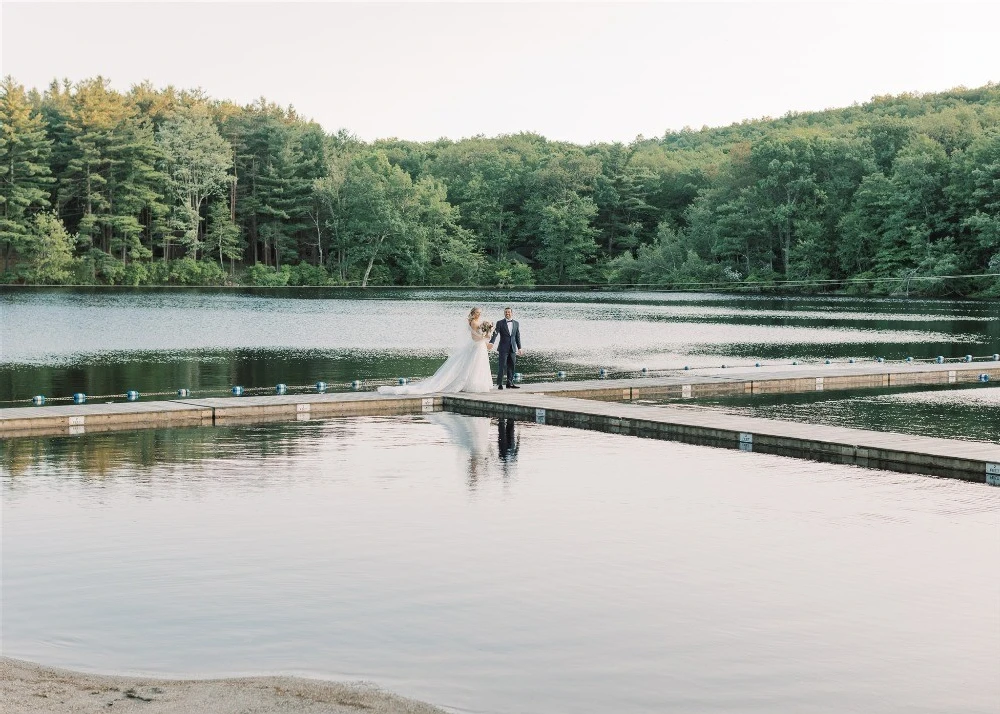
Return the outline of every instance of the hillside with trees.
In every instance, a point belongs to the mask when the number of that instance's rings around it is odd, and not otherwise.
[[[929,94],[880,97],[853,107],[749,121],[726,127],[669,132],[657,138],[579,146],[528,133],[428,142],[397,140],[361,141],[345,130],[331,133],[294,111],[262,100],[245,107],[185,90],[138,85],[123,94],[102,77],[28,90],[8,76],[0,86],[0,282],[21,284],[192,285],[407,285],[476,286],[629,284],[676,288],[817,290],[954,295],[1000,295],[997,277],[950,277],[1000,273],[1000,85]]]

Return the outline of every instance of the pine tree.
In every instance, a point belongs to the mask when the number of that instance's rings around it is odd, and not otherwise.
[[[56,119],[55,129],[69,146],[65,153],[65,166],[59,177],[59,205],[71,231],[76,228],[81,243],[97,263],[105,264],[113,253],[122,260],[149,257],[150,251],[141,244],[141,234],[156,217],[164,213],[161,195],[163,177],[156,169],[159,151],[155,143],[151,124],[119,94],[109,89],[107,81],[99,77],[76,85],[68,105],[60,95],[54,95],[51,102]]]
[[[33,111],[23,87],[8,76],[0,84],[0,185],[0,247],[3,253],[3,271],[9,271],[11,258],[22,251],[30,240],[33,216],[50,205],[50,191],[54,181],[50,174],[49,162],[52,142],[47,138],[43,119],[37,112]]]
[[[282,131],[283,111],[279,108],[262,100],[233,116],[223,124],[222,132],[233,148],[234,154],[235,198],[235,211],[237,223],[241,226],[249,241],[249,256],[252,264],[262,262],[268,266],[272,263],[271,254],[270,232],[266,225],[271,221],[274,212],[269,208],[274,186],[270,180],[273,146],[278,142],[274,137]]]

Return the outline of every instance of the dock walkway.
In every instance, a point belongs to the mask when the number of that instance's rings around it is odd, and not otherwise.
[[[502,416],[559,426],[772,454],[902,472],[940,476],[1000,485],[1000,444],[928,437],[733,415],[681,406],[650,406],[607,402],[534,393],[503,393],[499,395],[444,395],[442,404],[446,410],[473,416]]]
[[[363,392],[194,399],[0,409],[0,439],[27,436],[166,427],[227,425],[276,420],[303,420],[339,416],[410,414],[443,409],[469,415],[504,416],[550,424],[849,464],[898,471],[949,477],[1000,485],[1000,445],[753,418],[674,406],[651,406],[619,403],[645,397],[692,399],[708,395],[778,393],[975,382],[985,377],[1000,381],[1000,362],[982,362],[943,365],[879,364],[699,370],[659,377],[524,384],[522,389],[482,394],[457,394],[421,396],[392,396]]]

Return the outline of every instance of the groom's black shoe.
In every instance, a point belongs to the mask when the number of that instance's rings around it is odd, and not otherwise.
[[[520,387],[514,384],[508,384],[507,383],[506,388],[511,389],[519,389]]]
[[[498,385],[497,388],[499,390],[503,390],[504,388],[504,386],[502,385]]]

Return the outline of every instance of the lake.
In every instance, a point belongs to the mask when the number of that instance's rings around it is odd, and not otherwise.
[[[994,714],[1000,695],[996,664],[1000,649],[1000,490],[976,484],[517,422],[438,413],[395,418],[354,418],[222,428],[157,430],[1,441],[4,654],[87,671],[197,676],[279,673],[375,682],[386,688],[460,712],[574,714],[617,712],[934,712]]]
[[[288,289],[266,290],[167,289],[29,289],[4,287],[0,294],[0,403],[21,402],[37,394],[68,399],[76,391],[106,400],[120,399],[126,390],[137,390],[147,398],[164,398],[185,387],[196,396],[224,395],[234,385],[271,390],[278,382],[300,388],[324,380],[333,389],[346,389],[353,380],[364,380],[366,389],[402,377],[430,376],[444,357],[448,347],[463,337],[464,319],[472,305],[483,306],[487,319],[500,318],[503,305],[513,305],[527,352],[517,365],[528,381],[551,380],[560,369],[575,377],[594,377],[600,367],[616,372],[763,362],[923,358],[991,355],[1000,350],[1000,302],[828,297],[784,298],[686,293]]]

